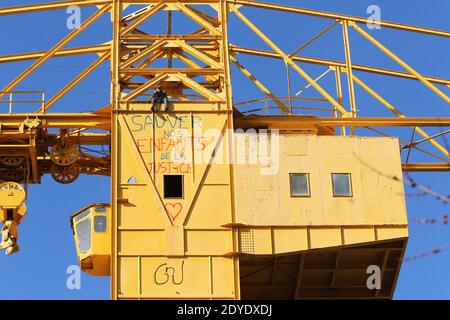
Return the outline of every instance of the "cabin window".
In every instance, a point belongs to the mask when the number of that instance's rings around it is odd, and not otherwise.
[[[76,216],[75,215],[74,221],[75,223],[81,220],[90,214],[90,209],[88,209],[84,211]]]
[[[91,220],[90,218],[86,218],[86,219],[79,222],[76,226],[76,231],[79,244],[79,251],[82,253],[89,251],[91,248]]]
[[[184,180],[184,176],[182,175],[164,175],[164,198],[183,198],[184,196],[184,186],[183,188]]]
[[[292,173],[294,174],[290,174],[290,185],[291,197],[309,197],[310,195],[309,174],[307,173]]]
[[[333,197],[352,197],[352,189],[351,178],[351,174],[347,173],[334,173],[333,172],[332,177]]]
[[[107,228],[107,217],[102,215],[98,215],[94,217],[94,228],[95,232],[106,232]]]

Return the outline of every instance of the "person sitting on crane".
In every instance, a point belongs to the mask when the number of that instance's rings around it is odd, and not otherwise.
[[[163,103],[165,111],[167,111],[168,98],[167,95],[162,89],[160,85],[159,84],[156,88],[154,93],[153,93],[151,101],[152,101],[152,110],[153,112],[157,111],[156,105],[159,104]]]

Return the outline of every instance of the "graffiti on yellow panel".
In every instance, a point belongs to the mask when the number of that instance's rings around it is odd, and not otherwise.
[[[165,203],[165,206],[168,214],[172,222],[176,222],[177,219],[181,213],[183,209],[183,204],[180,202],[173,203],[167,202],[169,203]]]
[[[163,205],[172,224],[178,225],[184,223],[184,214],[191,204],[186,201],[191,198],[196,191],[194,185],[197,179],[201,179],[202,173],[211,158],[212,154],[223,154],[216,151],[217,143],[222,137],[222,132],[214,128],[218,117],[178,114],[168,114],[162,115],[141,113],[127,116],[127,122],[137,150],[141,156],[146,168],[163,200]],[[164,190],[166,175],[181,175],[183,180],[183,190],[181,196],[166,196]],[[222,117],[220,121],[225,123],[226,118]]]
[[[133,268],[137,265],[131,263],[132,259],[123,263],[123,268],[134,267],[129,270],[138,270],[140,276],[128,281],[128,283],[123,282],[121,290],[123,294],[132,296],[134,294],[133,289],[137,291],[140,283],[141,293],[144,296],[154,298],[166,297],[187,298],[207,298],[213,296],[224,298],[231,298],[235,297],[234,279],[234,265],[233,258],[215,257],[208,256],[204,257],[189,257],[180,259],[176,258],[146,257],[141,257],[141,266],[139,269]]]
[[[132,132],[138,132],[153,128],[153,126],[158,129],[170,129],[174,130],[181,129],[190,129],[191,121],[191,117],[188,115],[158,115],[153,118],[153,114],[138,114],[130,117],[130,124]],[[202,127],[202,118],[198,116],[192,116],[192,122],[193,126],[200,128]]]
[[[197,131],[202,129],[203,123],[202,118],[197,116],[179,115],[154,115],[139,114],[129,117],[129,123],[136,145],[144,160],[150,173],[165,174],[189,174],[193,172],[193,166],[192,151],[197,152],[202,152],[206,147],[207,143],[202,135],[196,136],[191,133],[191,130]]]
[[[184,261],[181,261],[181,263],[177,263],[173,262],[160,264],[156,269],[154,273],[154,283],[157,285],[163,285],[167,284],[180,285],[184,282]]]

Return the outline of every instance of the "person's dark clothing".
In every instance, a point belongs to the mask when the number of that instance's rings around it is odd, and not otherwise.
[[[163,91],[162,90],[158,91],[155,91],[153,95],[152,96],[152,100],[154,99],[158,102],[163,102],[164,99],[167,98],[167,94]]]
[[[156,111],[157,110],[156,106],[158,103],[162,103],[164,104],[164,108],[167,110],[168,99],[167,95],[164,91],[160,90],[156,90],[152,96],[151,103],[152,101],[152,111]]]

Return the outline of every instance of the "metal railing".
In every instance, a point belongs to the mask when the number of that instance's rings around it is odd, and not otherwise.
[[[8,106],[8,113],[11,114],[13,113],[13,105],[17,104],[34,106],[39,105],[43,113],[45,113],[45,91],[0,91],[0,95],[5,95],[6,101],[4,98],[0,99],[0,113],[2,113],[4,103]],[[39,96],[39,99],[15,99],[16,97],[21,95],[32,96]],[[34,112],[37,107],[32,111]]]
[[[313,113],[324,112],[329,113],[332,117],[336,117],[336,110],[332,107],[322,107],[302,106],[298,103],[303,102],[310,101],[315,102],[326,102],[326,100],[321,98],[309,98],[292,96],[290,97],[267,97],[246,101],[233,104],[233,106],[239,110],[244,115],[252,114],[277,115],[296,115],[305,114],[304,111],[313,112]],[[280,102],[290,111],[287,113],[282,111],[276,101]]]

